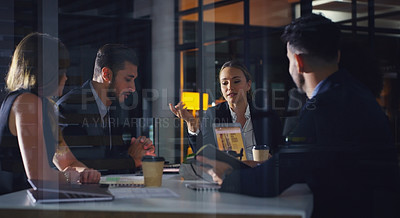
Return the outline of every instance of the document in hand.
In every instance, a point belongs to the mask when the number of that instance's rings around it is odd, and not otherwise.
[[[215,138],[215,142],[220,151],[233,151],[237,153],[238,154],[244,152],[244,153],[241,159],[246,160],[246,152],[244,148],[244,144],[241,125],[240,123],[214,123],[213,126],[213,130]]]
[[[207,144],[203,146],[196,152],[195,156],[203,156],[211,160],[215,160],[227,163],[228,164],[234,169],[244,169],[249,168],[251,167],[247,165],[243,162],[234,157],[226,152],[220,150],[214,146],[210,144]],[[196,161],[195,161],[195,157],[193,157],[193,160],[187,160],[187,162],[192,162],[196,162],[196,164],[203,164]]]

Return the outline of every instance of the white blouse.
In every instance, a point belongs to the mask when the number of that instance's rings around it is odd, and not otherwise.
[[[253,160],[252,149],[253,146],[256,145],[256,141],[253,129],[250,112],[249,105],[248,105],[246,109],[245,116],[246,121],[243,127],[242,126],[242,131],[244,143],[244,148],[247,160]],[[237,120],[237,116],[235,112],[230,108],[229,107],[231,114],[232,118],[232,122],[235,123]]]

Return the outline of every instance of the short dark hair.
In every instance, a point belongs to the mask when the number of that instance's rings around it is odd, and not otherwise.
[[[284,32],[281,37],[283,41],[291,46],[297,51],[314,57],[318,57],[323,59],[327,61],[331,61],[337,58],[338,52],[340,45],[340,30],[336,24],[329,19],[321,15],[317,14],[310,14],[299,18],[295,20],[285,28]]]
[[[127,47],[127,46],[120,44],[106,44],[99,49],[96,56],[94,71],[94,74],[100,74],[103,67],[108,67],[116,74],[119,70],[124,69],[126,60],[134,65],[138,66],[138,59],[136,54],[133,49]]]

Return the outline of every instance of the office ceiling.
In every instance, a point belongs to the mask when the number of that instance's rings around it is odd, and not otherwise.
[[[89,15],[118,17],[123,16],[131,16],[141,8],[134,8],[135,4],[135,1],[144,1],[142,0],[120,0],[116,1],[102,0],[59,0],[59,13]],[[352,11],[352,0],[315,0],[312,2],[313,6],[313,12],[317,13],[321,13],[330,18],[336,22],[340,22],[345,25],[351,25]],[[375,28],[394,29],[400,31],[400,0],[375,0],[374,12],[376,17],[375,22]],[[357,0],[356,3],[358,21],[356,26],[363,27],[368,27],[368,0]],[[270,19],[254,19],[254,25],[261,25],[260,21],[268,26],[276,26],[281,24],[283,22],[276,22],[274,21],[288,17],[288,9],[282,8],[279,10],[274,12]],[[272,6],[276,5],[276,1],[266,0],[262,0],[269,3],[264,5],[265,11],[270,11],[268,5]],[[195,0],[180,0],[182,4],[192,4],[198,2]],[[286,5],[300,2],[300,0],[287,0]],[[220,2],[222,0],[208,0],[203,2],[205,3]],[[261,17],[266,16],[272,13],[262,13]],[[226,0],[227,2],[238,3],[238,1]],[[230,23],[225,18],[222,23]],[[252,11],[260,12],[259,7],[257,9]],[[231,21],[237,25],[237,21]],[[251,2],[256,2],[259,0],[254,0]],[[260,16],[253,16],[256,18]]]
[[[118,0],[114,1],[106,0],[58,0],[59,8],[59,13],[71,13],[85,15],[97,15],[114,16],[118,17],[125,13],[132,13],[133,9],[134,0]]]
[[[375,16],[375,28],[383,29],[390,29],[400,31],[400,0],[375,0],[374,14]],[[351,25],[352,11],[352,0],[331,1],[333,0],[317,0],[313,2],[313,12],[321,13],[329,17],[336,22],[340,22],[345,25]],[[356,0],[356,10],[357,26],[362,27],[368,27],[368,0]]]

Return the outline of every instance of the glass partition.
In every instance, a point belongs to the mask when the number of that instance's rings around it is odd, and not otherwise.
[[[133,94],[127,95],[123,102],[130,107],[116,113],[128,119],[129,131],[117,135],[128,144],[131,137],[146,136],[156,145],[156,154],[165,157],[170,164],[181,164],[190,152],[186,124],[170,111],[168,104],[174,105],[181,101],[183,92],[208,93],[208,101],[202,102],[205,106],[196,111],[190,111],[195,117],[202,118],[209,107],[215,106],[225,101],[221,93],[218,76],[221,66],[227,61],[235,59],[241,62],[247,67],[252,78],[253,106],[264,111],[271,109],[277,112],[282,120],[295,114],[300,110],[302,105],[291,105],[290,99],[295,86],[289,74],[286,47],[281,41],[280,36],[285,26],[298,17],[310,12],[321,13],[336,22],[342,30],[344,43],[343,50],[353,51],[355,47],[364,49],[360,54],[372,54],[374,61],[359,60],[353,66],[366,66],[376,62],[377,72],[372,78],[382,78],[381,87],[372,87],[377,89],[377,99],[390,120],[396,145],[400,147],[400,105],[399,101],[400,55],[400,31],[399,20],[400,2],[396,0],[375,1],[361,0],[336,1],[328,0],[309,1],[301,0],[156,0],[149,1],[141,0],[108,1],[102,0],[2,0],[0,6],[0,76],[4,79],[10,67],[12,54],[22,38],[32,32],[44,32],[59,38],[69,50],[69,67],[66,74],[68,78],[61,97],[74,90],[78,89],[87,82],[101,80],[93,75],[98,48],[106,44],[123,44],[134,50],[138,57],[137,75]],[[88,148],[70,146],[77,157],[86,158],[103,154],[101,150],[93,151]],[[0,80],[0,101],[7,95],[5,80]],[[368,78],[364,81],[374,83],[379,80]],[[294,96],[301,102],[304,96]],[[363,75],[358,75],[360,79],[367,78]],[[59,100],[56,95],[51,101]],[[51,62],[42,61],[47,66]],[[123,155],[128,156],[126,148]]]

